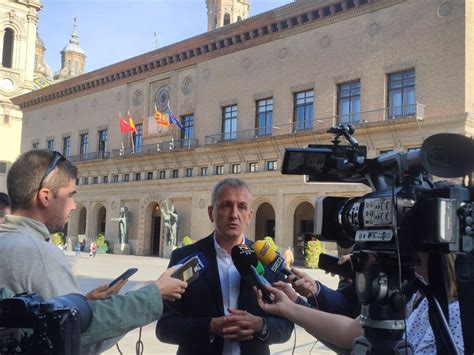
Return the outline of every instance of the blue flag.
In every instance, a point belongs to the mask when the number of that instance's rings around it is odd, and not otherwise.
[[[171,111],[171,110],[168,103],[169,120],[171,124],[176,124],[180,129],[184,129],[184,127],[178,119],[176,119],[176,118]]]

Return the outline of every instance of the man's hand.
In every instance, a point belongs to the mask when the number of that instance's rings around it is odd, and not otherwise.
[[[244,341],[253,339],[255,333],[260,332],[263,326],[263,319],[245,311],[229,308],[230,315],[222,317],[212,318],[210,324],[210,331],[211,333],[221,337],[228,341]]]
[[[160,293],[163,299],[170,301],[173,301],[181,298],[181,296],[185,291],[187,287],[187,283],[181,280],[170,276],[177,268],[177,266],[174,266],[163,273],[155,282],[159,289],[160,289]]]
[[[106,299],[113,295],[117,294],[123,286],[128,281],[126,280],[121,280],[111,287],[108,286],[108,284],[100,286],[92,290],[88,293],[87,293],[85,297],[89,300],[101,300]]]
[[[311,276],[304,272],[296,268],[292,268],[291,270],[298,278],[298,280],[295,276],[291,275],[287,277],[286,281],[292,283],[294,289],[301,295],[308,298],[315,296],[317,293],[317,284],[315,280]]]
[[[254,335],[262,330],[264,322],[262,317],[256,316],[243,310],[229,308],[228,310],[231,314],[227,318],[232,322],[231,325],[223,329],[224,339],[230,341],[240,341],[249,340],[253,339]]]

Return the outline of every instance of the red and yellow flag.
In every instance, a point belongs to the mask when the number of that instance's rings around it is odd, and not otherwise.
[[[129,111],[127,112],[128,116],[129,125],[132,130],[131,132],[135,132],[136,134],[136,128],[133,120]]]
[[[166,127],[170,127],[170,123],[169,121],[164,114],[156,110],[155,111],[155,119],[157,124]]]
[[[132,128],[130,124],[126,122],[122,115],[120,113],[119,115],[120,130],[122,133],[131,132],[137,131],[133,128]]]

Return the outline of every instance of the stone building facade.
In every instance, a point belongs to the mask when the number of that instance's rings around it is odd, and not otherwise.
[[[118,226],[111,218],[117,217],[121,206],[126,206],[131,213],[130,242],[132,254],[141,255],[165,255],[169,252],[160,208],[166,200],[174,205],[179,216],[178,241],[188,234],[195,240],[204,237],[212,230],[207,214],[212,186],[223,177],[240,177],[250,184],[254,197],[254,218],[247,234],[252,240],[274,235],[277,244],[283,247],[293,246],[299,258],[304,234],[312,231],[315,199],[325,195],[351,196],[365,194],[368,190],[362,185],[328,183],[304,184],[302,176],[281,175],[280,169],[285,147],[301,147],[311,144],[328,144],[332,137],[326,129],[340,123],[353,123],[356,128],[355,137],[366,146],[371,157],[393,150],[398,151],[419,147],[424,138],[439,132],[452,132],[470,136],[474,134],[473,61],[473,4],[468,1],[423,2],[416,0],[302,0],[213,31],[16,98],[25,115],[22,139],[22,152],[36,147],[46,148],[49,141],[54,140],[59,148],[70,147],[69,157],[80,169],[78,205],[67,228],[67,235],[85,234],[90,238],[102,231],[111,242],[118,241]],[[168,129],[156,125],[154,118],[155,108],[166,113],[168,102],[172,112],[185,126],[183,132],[175,125]],[[119,112],[124,116],[129,110],[138,128],[132,149],[129,135],[119,132]]]

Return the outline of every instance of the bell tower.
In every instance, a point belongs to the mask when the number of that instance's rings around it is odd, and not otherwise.
[[[74,18],[73,26],[73,30],[69,43],[61,52],[61,69],[55,74],[54,79],[57,80],[63,80],[78,76],[84,73],[84,69],[86,56],[84,50],[80,47],[79,42],[79,38],[76,30],[77,24],[77,20],[78,19]]]
[[[38,13],[41,9],[42,5],[39,0],[11,0],[9,1],[0,1],[0,140],[2,148],[0,150],[0,191],[6,191],[6,175],[11,164],[17,157],[20,152],[21,132],[23,115],[19,107],[11,103],[11,98],[27,92],[33,90],[34,86],[33,82],[35,62],[35,49],[38,20]]]
[[[231,24],[247,18],[249,13],[250,5],[250,0],[206,0],[208,20],[208,31],[211,31],[229,24]]]

